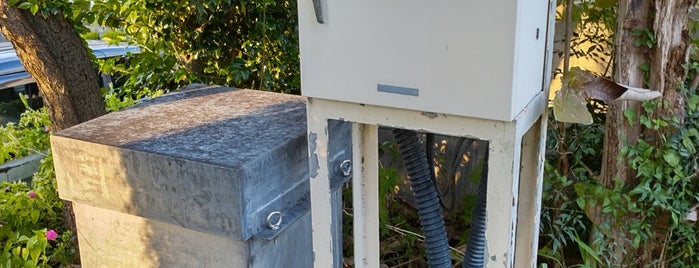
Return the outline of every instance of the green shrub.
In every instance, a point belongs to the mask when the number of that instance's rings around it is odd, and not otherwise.
[[[55,178],[52,158],[50,155],[43,159],[39,171],[33,177],[31,187],[25,182],[0,182],[0,240],[3,246],[0,252],[0,263],[8,267],[50,267],[65,266],[72,263],[78,253],[72,247],[75,238],[73,234],[65,230],[63,222],[63,204],[56,191]]]
[[[12,182],[0,182],[0,250],[0,263],[5,267],[53,267],[66,266],[72,263],[77,254],[73,247],[75,236],[65,229],[63,222],[63,204],[58,195],[52,158],[49,149],[49,138],[50,124],[45,110],[32,110],[28,108],[22,115],[19,124],[9,123],[0,129],[0,136],[3,140],[0,146],[3,161],[21,157],[34,153],[39,153],[45,155],[39,167],[39,171],[35,173],[30,184],[22,181]]]
[[[50,146],[49,141],[50,121],[44,108],[37,110],[31,109],[27,102],[25,97],[21,96],[26,109],[24,113],[22,114],[18,123],[9,123],[4,126],[0,126],[0,164],[4,163],[11,160],[27,156],[31,154],[46,154]]]
[[[92,32],[88,32],[81,35],[83,39],[90,40],[99,40],[100,38],[99,33],[94,31],[90,31]]]
[[[124,32],[119,30],[109,29],[102,33],[102,35],[101,40],[105,41],[110,44],[117,44],[128,41],[127,40],[127,38]]]
[[[193,83],[202,83],[298,94],[300,90],[300,76],[296,1],[166,1],[162,2],[132,1],[125,4],[118,0],[94,1],[84,20],[115,29],[123,29],[130,43],[140,46],[141,52],[129,58],[129,63],[106,60],[99,63],[101,72],[122,75],[127,78],[124,84],[117,89],[106,92],[108,106],[119,108],[132,103],[135,98],[156,96],[161,90],[168,91]],[[105,33],[105,37],[122,40],[123,36],[112,37]]]

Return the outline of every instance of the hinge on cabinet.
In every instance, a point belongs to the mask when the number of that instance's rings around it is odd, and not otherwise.
[[[313,0],[313,4],[317,21],[319,23],[323,24],[324,22],[323,18],[321,0]]]

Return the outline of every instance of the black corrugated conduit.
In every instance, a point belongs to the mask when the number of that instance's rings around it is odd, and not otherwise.
[[[485,244],[486,210],[487,192],[488,154],[486,150],[486,155],[482,166],[476,201],[471,222],[469,236],[467,240],[467,247],[463,262],[462,263],[462,268],[483,267],[484,265]]]
[[[429,267],[436,268],[447,267],[451,267],[451,261],[447,236],[439,202],[439,196],[431,177],[430,166],[424,148],[419,142],[417,132],[408,130],[398,129],[394,129],[393,133],[396,139],[405,165],[407,169],[412,191],[415,196],[420,220],[423,232],[425,236],[426,250]]]
[[[428,263],[431,268],[451,267],[450,251],[444,223],[440,208],[440,200],[430,162],[424,148],[420,144],[417,132],[403,129],[394,129],[393,133],[395,137],[410,179],[411,188],[415,196],[420,220],[425,239]],[[481,171],[481,177],[479,182],[478,191],[467,243],[467,248],[462,266],[463,268],[484,267],[486,212],[487,182],[488,164],[484,162]],[[485,162],[489,154],[486,153]]]

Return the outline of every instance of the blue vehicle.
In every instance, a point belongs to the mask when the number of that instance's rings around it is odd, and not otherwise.
[[[22,64],[19,60],[12,45],[8,42],[0,42],[0,124],[4,125],[8,122],[16,121],[23,110],[23,106],[20,101],[19,96],[20,93],[27,96],[30,106],[36,108],[41,106],[41,99],[38,93],[38,88],[36,84],[36,80],[29,75]],[[131,53],[140,53],[139,48],[135,46],[109,45],[105,42],[101,41],[89,40],[88,44],[94,54],[98,59],[118,57],[123,57]],[[100,86],[107,87],[112,84],[112,77],[108,75],[100,74]]]

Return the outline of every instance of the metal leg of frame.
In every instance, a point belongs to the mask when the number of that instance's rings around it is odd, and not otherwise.
[[[314,262],[314,267],[341,267],[341,263],[334,264],[334,254],[342,249],[333,248],[332,201],[332,196],[329,177],[327,147],[328,149],[327,119],[315,115],[314,117],[309,104],[308,121],[309,156],[310,174],[311,209],[313,240]]]
[[[508,124],[502,135],[490,138],[489,143],[487,199],[486,212],[487,225],[486,230],[486,241],[487,253],[485,257],[486,267],[513,267],[514,260],[515,238],[515,230],[516,226],[521,146],[521,140],[517,137],[514,124]]]
[[[378,127],[375,125],[369,125],[357,123],[352,123],[353,167],[353,177],[352,181],[353,199],[354,219],[353,223],[354,233],[354,253],[355,267],[359,268],[368,267],[379,267],[379,207],[378,184]]]
[[[537,252],[541,205],[541,196],[543,185],[544,152],[545,146],[546,117],[542,116],[540,120],[532,126],[522,139],[522,162],[520,174],[520,182],[517,232],[515,254],[515,267],[536,267]]]

